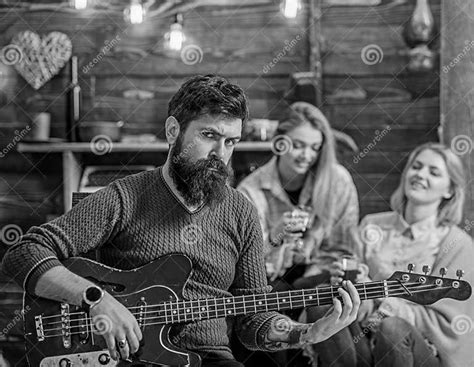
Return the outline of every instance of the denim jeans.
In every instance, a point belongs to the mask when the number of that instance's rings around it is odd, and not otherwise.
[[[375,336],[375,347],[373,353],[376,366],[393,367],[420,367],[424,366],[435,367],[440,366],[440,359],[434,355],[433,351],[428,345],[421,333],[410,324],[401,318],[395,317],[390,317],[383,320]]]
[[[374,341],[374,349],[370,347],[369,338],[371,334],[367,329],[362,329],[359,323],[355,322],[348,327],[342,330],[327,340],[312,346],[318,357],[318,366],[325,367],[355,367],[369,366],[384,367],[440,367],[440,360],[434,354],[419,331],[403,319],[396,317],[389,317],[382,320],[376,333],[372,337]],[[320,318],[324,310],[311,308],[308,313],[308,322]]]

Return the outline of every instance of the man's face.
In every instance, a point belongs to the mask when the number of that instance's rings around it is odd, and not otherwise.
[[[231,171],[228,166],[236,143],[241,139],[242,120],[237,118],[230,118],[223,116],[216,116],[204,115],[190,122],[185,132],[181,132],[171,151],[170,173],[178,189],[188,204],[193,205],[198,205],[206,201],[212,204],[223,199],[225,185]]]

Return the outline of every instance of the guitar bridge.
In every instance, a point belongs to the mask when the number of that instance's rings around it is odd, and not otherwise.
[[[43,325],[42,320],[42,316],[40,315],[36,316],[35,317],[35,325],[37,337],[38,341],[44,341],[45,338],[44,333]]]
[[[64,348],[68,349],[72,346],[71,342],[70,323],[70,309],[69,304],[65,303],[61,303],[61,309],[62,335],[62,339]]]

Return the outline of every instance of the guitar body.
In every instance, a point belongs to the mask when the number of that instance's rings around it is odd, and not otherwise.
[[[24,294],[24,304],[25,333],[26,343],[26,356],[30,366],[48,367],[53,366],[114,366],[118,363],[110,359],[104,339],[100,334],[101,327],[93,333],[83,311],[78,307]],[[94,282],[115,297],[128,308],[138,309],[144,305],[157,305],[164,302],[175,301],[182,298],[182,291],[192,269],[191,259],[183,255],[173,254],[164,256],[142,267],[127,271],[118,270],[84,258],[72,258],[63,263],[70,271]],[[141,327],[143,335],[142,345],[130,363],[121,361],[120,365],[153,365],[177,366],[185,365],[195,367],[201,366],[199,355],[174,347],[169,339],[169,325],[160,324],[148,325]],[[68,334],[64,325],[71,325],[73,329],[83,331]],[[113,325],[104,318],[101,325],[104,329]],[[39,322],[43,331],[38,335]],[[68,316],[57,317],[63,313]],[[138,321],[139,315],[135,314]],[[77,328],[83,323],[83,327]]]

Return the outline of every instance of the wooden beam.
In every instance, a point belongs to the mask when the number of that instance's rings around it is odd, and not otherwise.
[[[474,218],[474,172],[473,147],[474,87],[474,42],[472,38],[474,31],[474,2],[461,0],[442,1],[441,20],[441,60],[440,64],[441,84],[440,108],[441,116],[441,141],[452,148],[462,159],[467,172],[466,203],[464,210],[464,221],[460,226],[473,234],[472,226],[465,223],[470,223]]]

